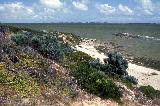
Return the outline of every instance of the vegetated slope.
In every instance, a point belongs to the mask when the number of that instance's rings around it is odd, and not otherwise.
[[[88,55],[82,52],[76,51],[73,49],[74,45],[78,44],[81,39],[74,35],[69,33],[55,32],[52,33],[48,32],[40,32],[29,29],[25,29],[8,26],[2,26],[0,33],[0,39],[2,43],[0,45],[0,95],[1,98],[0,103],[8,105],[24,104],[33,105],[57,105],[55,104],[64,105],[72,105],[73,101],[83,95],[83,92],[88,92],[88,94],[92,94],[100,97],[103,99],[110,99],[114,100],[119,103],[125,103],[124,95],[127,89],[121,86],[127,86],[131,89],[134,89],[133,85],[137,84],[137,80],[132,76],[128,76],[126,70],[128,67],[128,63],[122,56],[117,53],[113,53],[109,54],[109,59],[104,60],[105,64],[101,64],[99,61],[92,58]],[[141,104],[148,103],[146,98],[146,102]]]

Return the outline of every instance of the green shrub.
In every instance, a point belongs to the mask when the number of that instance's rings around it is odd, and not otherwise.
[[[21,31],[21,29],[17,27],[10,26],[6,26],[9,27],[10,31],[14,33],[16,33],[20,31]]]
[[[33,47],[39,51],[44,55],[48,57],[49,58],[56,60],[61,60],[63,57],[63,53],[69,51],[71,51],[72,50],[70,46],[68,44],[64,44],[59,42],[58,41],[56,37],[51,35],[44,35],[42,36],[36,36],[31,39],[32,45],[31,43],[32,47]]]
[[[42,43],[41,38],[38,36],[34,36],[31,40],[31,41],[33,48],[40,48],[40,47]]]
[[[38,35],[34,35],[30,36],[26,34],[16,34],[16,35],[12,37],[12,40],[18,45],[27,45],[32,47],[37,50],[42,54],[47,57],[51,59],[57,60],[58,61],[62,59],[64,54],[64,52],[70,51],[72,50],[70,46],[70,45],[62,43],[64,42],[59,42],[57,38],[56,37],[56,36],[45,34],[40,36]]]
[[[39,49],[40,51],[41,52],[46,55],[50,58],[56,60],[61,60],[59,59],[63,57],[63,52],[60,46],[60,45],[57,40],[54,36],[52,36],[46,35],[48,36],[43,36],[41,40],[42,40],[42,43]]]
[[[28,75],[24,73],[23,73],[19,75],[15,75],[15,78],[14,76],[12,85],[17,92],[21,94],[20,95],[23,97],[28,96],[36,96],[40,91],[40,89],[36,81],[35,81]]]
[[[128,75],[124,76],[124,78],[125,79],[130,82],[134,84],[138,84],[138,79],[137,79],[133,76]]]
[[[122,96],[121,92],[120,92],[118,87],[110,80],[107,80],[107,78],[101,74],[97,72],[97,70],[91,67],[90,66],[83,63],[78,63],[76,68],[74,72],[74,75],[75,77],[78,81],[82,88],[86,89],[89,92],[99,96],[103,98],[111,98],[115,100],[120,100],[121,95]]]
[[[75,51],[71,52],[67,52],[66,51],[65,56],[67,60],[67,61],[71,63],[71,62],[78,63],[83,63],[83,62],[87,63],[92,60],[93,60],[93,58],[87,54],[83,52],[79,51]]]
[[[29,43],[29,37],[28,39],[27,35],[23,34],[17,34],[13,36],[12,39],[17,45],[25,45]]]
[[[13,75],[11,73],[7,72],[6,68],[5,70],[5,65],[4,64],[0,64],[0,84],[7,84],[5,83],[9,84],[9,81],[10,83],[13,79]]]
[[[99,59],[95,59],[97,60],[93,60],[89,61],[90,66],[92,66],[92,67],[97,69],[98,70],[102,70],[100,71],[104,70],[101,68],[103,68],[103,64],[100,63]],[[106,69],[106,68],[105,67],[105,69]]]
[[[106,64],[99,63],[101,62],[98,60],[92,60],[89,62],[90,66],[92,66],[94,68],[103,72],[107,75],[117,76],[118,75],[121,81],[121,79],[123,79],[122,82],[125,82],[123,81],[127,82],[128,85],[128,82],[135,84],[139,83],[138,82],[138,80],[133,76],[129,76],[126,70],[128,67],[128,62],[124,59],[123,58],[120,54],[116,53],[111,53],[107,56],[109,57],[108,59],[104,59],[104,63]]]
[[[20,58],[19,62],[14,65],[14,68],[19,70],[16,71],[23,71],[27,72],[30,76],[40,84],[47,84],[50,80],[51,78],[52,80],[52,74],[50,73],[49,66],[51,65],[51,61],[50,61],[47,59],[40,57],[28,54],[23,54],[19,56]]]
[[[104,63],[106,64],[102,64],[98,61],[100,60],[89,61],[91,62],[89,64],[93,67],[97,69],[106,73],[107,75],[107,73],[111,74],[109,73],[113,74],[117,74],[121,76],[125,75],[129,75],[128,74],[126,70],[128,67],[128,62],[124,59],[123,58],[120,54],[116,53],[111,53],[108,55],[108,59],[104,59]]]
[[[15,91],[16,92],[18,93],[16,94],[23,96],[21,97],[28,96],[34,96],[38,94],[39,92],[39,87],[37,83],[27,74],[25,73],[19,73],[15,74],[10,72],[6,69],[5,69],[4,65],[3,68],[1,63],[0,74],[0,86],[3,87],[8,86],[8,89],[5,90],[9,90],[11,89]],[[6,91],[4,92],[9,92],[7,91]],[[2,91],[1,93],[3,93]],[[11,94],[10,96],[12,96]]]
[[[120,54],[116,53],[110,53],[108,56],[108,61],[107,59],[109,67],[113,68],[112,69],[112,72],[119,75],[128,75],[127,71],[126,70],[128,67],[128,62],[124,59],[123,58]]]
[[[154,89],[152,86],[148,85],[149,86],[141,86],[140,89],[147,97],[152,99],[159,98],[160,98],[160,91]]]

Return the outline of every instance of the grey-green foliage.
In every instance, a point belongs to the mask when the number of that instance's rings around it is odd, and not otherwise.
[[[118,75],[124,79],[129,81],[130,82],[134,84],[137,84],[137,80],[138,81],[135,77],[131,76],[129,76],[126,70],[128,67],[128,63],[120,54],[116,53],[111,53],[108,55],[108,59],[104,59],[104,63],[106,64],[101,64],[99,60],[90,61],[89,63],[92,67],[97,69],[98,70],[105,72],[105,74]]]
[[[56,36],[46,34],[42,35],[35,35],[29,34],[31,35],[25,34],[16,34],[16,35],[12,37],[12,40],[18,45],[27,45],[32,47],[37,50],[42,54],[47,57],[52,59],[59,60],[63,57],[63,52],[70,51],[72,50],[70,46],[67,44],[62,43],[64,42],[59,42],[56,37]]]
[[[138,84],[138,80],[133,76],[129,75],[126,75],[125,77],[124,75],[124,79],[128,80],[128,81],[133,83],[134,84]]]
[[[31,39],[32,45],[32,46],[43,54],[52,59],[56,59],[57,60],[63,57],[63,52],[66,51],[70,51],[71,49],[69,46],[69,45],[58,42],[57,38],[55,36],[51,35],[45,35],[41,36],[36,36]]]
[[[58,58],[62,57],[63,53],[63,50],[62,52],[61,48],[60,44],[59,44],[54,36],[50,36],[46,35],[48,36],[42,36],[41,39],[41,44],[39,45],[41,45],[39,49],[39,50],[50,58],[54,59],[58,59]]]
[[[23,34],[15,34],[12,38],[13,41],[18,45],[24,45],[29,43],[29,37],[28,39],[27,35]]]
[[[95,59],[97,60],[93,60],[88,63],[92,66],[92,67],[97,69],[100,70],[102,69],[102,64],[101,64],[99,59]]]
[[[128,75],[127,71],[126,70],[128,67],[128,62],[124,59],[123,58],[120,54],[116,53],[111,53],[108,55],[108,59],[104,59],[105,64],[102,64],[98,61],[100,60],[95,60],[90,62],[90,65],[95,68],[99,70],[106,72],[104,73],[109,73],[121,75]]]
[[[124,59],[123,58],[120,54],[116,53],[111,53],[108,55],[108,59],[107,62],[108,60],[108,65],[110,65],[110,66],[113,70],[112,71],[117,74],[120,75],[128,75],[127,71],[126,70],[128,67],[128,62]]]

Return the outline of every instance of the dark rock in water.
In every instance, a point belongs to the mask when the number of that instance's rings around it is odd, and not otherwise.
[[[131,34],[127,33],[116,33],[112,35],[121,36],[121,37],[124,36],[131,36]]]
[[[128,56],[127,59],[132,61],[130,62],[132,63],[143,66],[150,68],[157,69],[155,70],[160,70],[160,61],[159,60],[155,60],[151,58],[143,57],[134,57],[133,55],[132,60],[130,56]]]
[[[114,35],[127,38],[141,38],[141,36],[139,35],[135,35],[127,33],[114,33],[116,34],[112,34]]]

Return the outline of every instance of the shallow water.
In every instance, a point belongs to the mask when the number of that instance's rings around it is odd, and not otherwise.
[[[117,43],[121,46],[125,46],[124,47],[129,53],[139,57],[147,57],[151,58],[155,60],[160,60],[160,25],[156,24],[12,24],[12,25],[24,27],[28,27],[32,29],[38,30],[57,31],[65,32],[69,32],[73,33],[82,37],[93,38],[94,38],[105,41],[106,40],[113,41]],[[130,39],[118,37],[112,34],[114,34],[115,33],[129,33],[131,34],[143,36],[143,38],[142,39],[134,38],[128,38]]]

